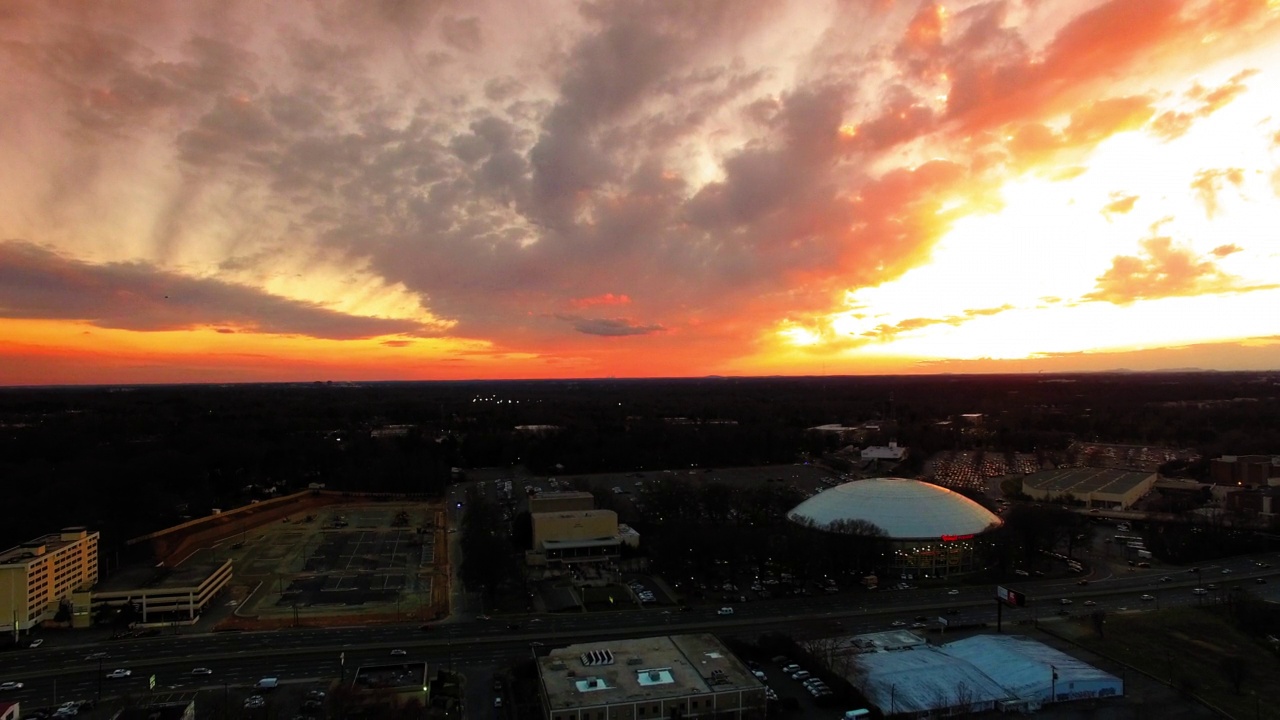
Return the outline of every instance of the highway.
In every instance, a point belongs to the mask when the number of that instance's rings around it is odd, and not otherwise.
[[[150,675],[156,675],[157,691],[246,688],[262,677],[275,676],[287,684],[321,683],[361,665],[390,662],[392,649],[405,649],[408,660],[424,660],[433,666],[495,668],[530,655],[532,643],[559,645],[588,640],[692,632],[753,635],[769,631],[786,631],[800,638],[888,630],[893,622],[914,623],[917,617],[928,618],[928,629],[936,629],[939,615],[954,625],[995,624],[996,612],[993,586],[969,586],[953,594],[947,587],[898,591],[859,589],[838,594],[772,599],[734,605],[734,615],[721,617],[714,606],[686,610],[653,608],[581,615],[549,615],[437,624],[424,631],[413,625],[178,635],[76,644],[76,636],[47,633],[42,647],[0,654],[0,681],[21,681],[25,687],[0,696],[34,708],[58,702],[146,694]],[[1201,566],[1199,576],[1185,570],[1153,569],[1093,578],[1086,587],[1068,579],[1008,583],[1028,596],[1028,608],[1002,610],[1007,632],[1020,622],[1058,617],[1061,610],[1080,615],[1093,610],[1086,601],[1110,612],[1137,611],[1212,602],[1229,586],[1238,584],[1271,598],[1280,588],[1280,570],[1258,567],[1258,560],[1280,566],[1280,554],[1236,558]],[[127,679],[105,679],[105,675],[119,667],[133,672]],[[1200,583],[1218,585],[1206,595],[1194,595],[1192,589]],[[198,667],[211,669],[212,675],[193,676],[190,671]],[[1258,577],[1271,579],[1267,584],[1255,584]],[[1156,598],[1143,602],[1143,593]]]

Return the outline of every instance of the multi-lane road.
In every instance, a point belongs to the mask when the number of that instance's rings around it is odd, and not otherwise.
[[[149,679],[154,674],[158,691],[247,688],[264,676],[278,677],[284,682],[314,682],[352,672],[356,666],[392,661],[392,649],[405,649],[407,659],[424,660],[434,666],[496,668],[530,654],[532,644],[561,644],[598,639],[698,631],[737,634],[782,630],[802,637],[889,629],[894,622],[914,623],[917,617],[928,618],[932,629],[941,615],[955,626],[994,622],[996,614],[993,586],[903,591],[854,591],[831,595],[773,599],[735,605],[733,616],[719,616],[715,607],[680,610],[649,609],[567,616],[549,615],[438,624],[429,629],[385,626],[180,635],[78,644],[75,635],[52,636],[41,647],[0,654],[0,681],[20,681],[25,687],[0,696],[34,708],[72,699],[80,700],[148,692]],[[1262,585],[1256,581],[1280,572],[1257,562],[1280,565],[1280,555],[1259,555],[1206,564],[1196,572],[1158,568],[1141,572],[1097,573],[1086,587],[1071,579],[1009,583],[1029,596],[1028,608],[1003,610],[1003,621],[1010,624],[1055,617],[1063,610],[1079,615],[1098,607],[1115,613],[1214,602],[1218,592],[1237,584],[1269,596],[1280,592],[1280,577]],[[105,676],[117,667],[133,671],[129,678],[108,680]],[[1217,585],[1205,595],[1193,594],[1194,587]],[[211,669],[212,675],[192,675],[196,667]]]

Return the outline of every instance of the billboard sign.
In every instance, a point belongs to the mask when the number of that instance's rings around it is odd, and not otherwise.
[[[949,624],[948,619],[942,616],[937,617],[937,622],[943,627],[947,627]]]
[[[1012,607],[1024,607],[1026,603],[1026,598],[1023,593],[1000,586],[998,586],[996,592],[997,599]]]

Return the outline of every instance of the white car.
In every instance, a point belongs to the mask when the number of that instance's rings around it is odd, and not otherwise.
[[[718,615],[724,616],[733,615],[734,613],[734,608],[725,606],[727,607],[721,607],[718,611]]]
[[[1143,601],[1155,601],[1155,596],[1148,594],[1144,594],[1139,597]]]
[[[11,682],[0,683],[0,691],[6,692],[19,690],[23,688],[24,684],[20,682]]]
[[[402,649],[393,649],[390,654],[393,656],[406,656],[407,652]]]
[[[1063,598],[1059,601],[1061,605],[1068,605],[1072,604],[1072,600],[1068,598]]]
[[[28,647],[33,649],[39,647],[43,644],[43,639],[36,639],[32,640]]]
[[[1096,606],[1096,602],[1091,600],[1087,600],[1082,604],[1087,607],[1092,607]]]
[[[1205,588],[1199,587],[1192,590],[1193,594],[1198,595],[1205,595],[1209,592]]]
[[[947,594],[952,596],[961,594],[959,593],[961,592],[957,589],[950,589]]]
[[[214,674],[211,669],[202,667],[198,667],[191,670],[191,675],[196,676],[206,676]]]
[[[903,621],[894,621],[890,623],[890,626],[896,628],[904,627],[908,624]]]
[[[120,679],[130,677],[132,673],[129,669],[118,668],[108,673],[106,677],[110,679]]]

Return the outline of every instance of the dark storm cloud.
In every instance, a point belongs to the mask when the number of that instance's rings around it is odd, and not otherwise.
[[[416,322],[352,316],[315,305],[273,296],[258,290],[211,279],[191,278],[159,270],[143,263],[117,263],[93,265],[64,257],[22,241],[0,241],[0,317],[81,320],[100,327],[144,331],[176,330],[211,327],[224,334],[243,329],[258,332],[346,340],[394,334],[432,335],[431,329]]]

